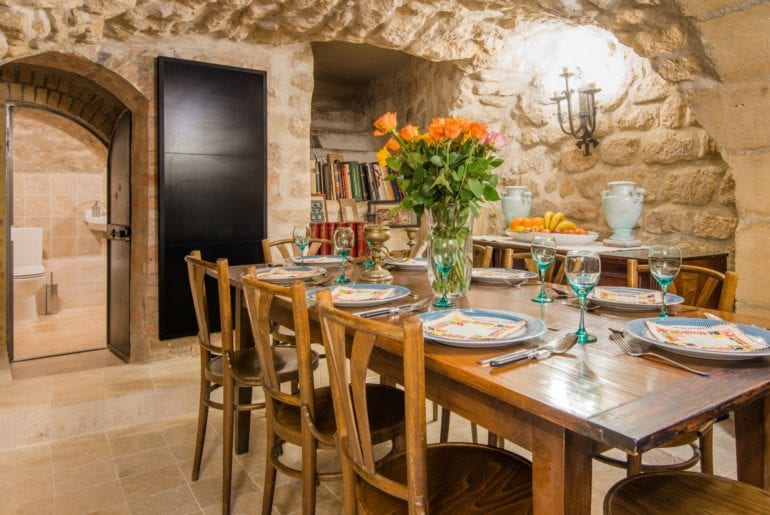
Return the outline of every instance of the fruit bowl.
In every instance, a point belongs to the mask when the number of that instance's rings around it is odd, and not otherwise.
[[[506,231],[507,235],[519,242],[531,242],[533,238],[540,236],[543,237],[551,237],[555,239],[558,246],[572,246],[587,245],[593,243],[600,235],[596,232],[590,232],[587,234],[577,234],[534,232],[528,232]]]

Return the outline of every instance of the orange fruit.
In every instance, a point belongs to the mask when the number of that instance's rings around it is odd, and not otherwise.
[[[524,218],[521,223],[522,226],[526,228],[528,228],[532,226],[532,219],[528,218]]]
[[[509,226],[511,230],[516,230],[515,228],[521,225],[522,219],[523,218],[518,217],[517,218],[513,218],[510,223]]]

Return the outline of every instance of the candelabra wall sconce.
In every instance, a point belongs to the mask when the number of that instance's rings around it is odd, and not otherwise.
[[[554,91],[552,99],[557,105],[557,115],[560,126],[564,133],[574,137],[578,140],[576,144],[586,157],[590,155],[591,145],[595,148],[600,143],[593,136],[596,126],[596,118],[597,108],[594,97],[601,89],[595,87],[595,83],[590,83],[586,88],[578,90],[578,114],[579,126],[573,118],[572,95],[576,92],[569,87],[569,78],[575,74],[568,71],[568,67],[563,67],[563,73],[559,75],[565,78],[565,89],[560,93]],[[562,108],[562,100],[566,100],[566,113]]]

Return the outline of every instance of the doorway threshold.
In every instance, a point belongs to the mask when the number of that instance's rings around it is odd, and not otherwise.
[[[34,358],[11,362],[10,367],[11,375],[14,380],[26,379],[94,369],[117,365],[124,365],[125,363],[106,348],[98,349],[38,358]]]

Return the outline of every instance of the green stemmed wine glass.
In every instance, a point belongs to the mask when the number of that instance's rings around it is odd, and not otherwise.
[[[432,236],[431,243],[431,254],[441,280],[440,289],[443,296],[432,304],[437,307],[450,307],[455,304],[447,299],[447,295],[448,283],[447,279],[449,274],[455,265],[458,257],[458,244],[456,239],[451,237]]]
[[[351,254],[354,242],[354,233],[352,229],[348,227],[340,227],[335,230],[333,238],[336,253],[343,258],[340,269],[340,275],[335,281],[336,284],[344,284],[350,282],[349,278],[345,276],[345,269],[348,257]]]
[[[304,257],[304,251],[308,246],[310,242],[311,238],[311,231],[309,226],[305,224],[306,225],[295,225],[293,229],[293,237],[295,245],[300,249],[300,257]]]
[[[584,318],[586,297],[593,289],[599,281],[601,273],[601,262],[598,254],[591,251],[569,251],[566,256],[565,261],[565,267],[567,280],[579,299],[580,309],[580,318],[578,330],[574,334],[579,344],[591,343],[597,340],[596,336],[587,333],[585,329]]]
[[[667,309],[666,301],[667,289],[670,283],[675,279],[679,272],[682,260],[680,249],[676,246],[672,245],[652,245],[649,250],[648,257],[650,268],[650,272],[659,284],[663,292],[662,297],[662,305],[659,317],[664,318],[669,316]]]
[[[554,262],[556,254],[557,245],[555,239],[551,237],[535,237],[531,243],[531,255],[539,270],[541,288],[538,296],[531,299],[534,302],[547,303],[554,301],[546,295],[544,285],[546,271]]]

